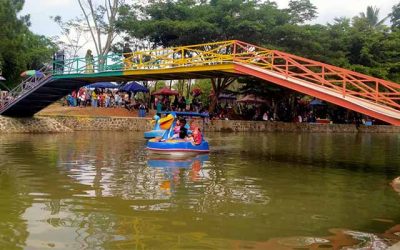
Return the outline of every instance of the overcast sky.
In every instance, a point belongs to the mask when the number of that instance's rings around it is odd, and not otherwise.
[[[30,14],[32,24],[31,29],[34,33],[50,36],[59,35],[59,28],[51,21],[49,17],[59,15],[64,19],[67,20],[80,15],[80,10],[76,0],[25,0],[25,6],[22,14]],[[400,2],[400,0],[310,0],[318,8],[318,17],[315,22],[318,23],[325,24],[328,22],[332,22],[335,17],[352,17],[366,10],[367,6],[375,6],[380,9],[381,18],[390,13],[393,6]],[[285,8],[290,0],[276,0],[280,8]]]

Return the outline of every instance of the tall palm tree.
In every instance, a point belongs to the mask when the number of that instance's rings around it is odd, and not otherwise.
[[[368,5],[367,10],[365,13],[363,12],[360,13],[360,19],[362,19],[366,21],[371,28],[378,28],[382,26],[389,16],[384,17],[383,19],[379,20],[379,13],[380,9],[376,7],[370,6],[369,7]]]
[[[400,28],[400,3],[398,3],[398,4],[392,7],[392,11],[389,15],[391,20],[392,26],[392,28]]]

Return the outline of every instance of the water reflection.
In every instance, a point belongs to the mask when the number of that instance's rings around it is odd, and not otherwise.
[[[209,160],[209,155],[207,154],[201,154],[194,156],[186,156],[181,157],[169,156],[153,154],[149,154],[147,162],[148,166],[154,168],[161,168],[165,169],[172,168],[179,168],[192,169],[195,171],[200,171],[202,166],[205,162]]]
[[[201,154],[193,156],[183,156],[179,157],[154,154],[148,154],[147,166],[163,173],[164,179],[160,185],[160,189],[166,192],[166,194],[172,194],[181,182],[181,178],[187,179],[193,182],[199,181],[202,179],[207,178],[207,170],[202,170],[203,165],[209,160],[209,154]]]
[[[398,227],[400,206],[399,197],[389,184],[392,179],[400,174],[397,135],[370,136],[355,136],[300,134],[270,134],[240,135],[212,134],[210,142],[213,146],[212,154],[174,160],[161,158],[146,154],[142,133],[77,133],[62,135],[5,135],[0,137],[0,248],[9,249],[19,248],[40,249],[50,248],[65,249],[119,249],[134,248],[167,249],[176,248],[221,249],[264,248],[268,246],[278,246],[282,249],[322,246],[361,246],[359,242],[382,242],[390,246],[398,241]],[[334,232],[334,236],[328,236],[333,227],[347,228]]]

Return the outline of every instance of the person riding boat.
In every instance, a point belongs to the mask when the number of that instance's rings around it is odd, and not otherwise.
[[[201,144],[202,140],[202,135],[200,129],[197,127],[195,127],[194,131],[193,129],[193,134],[194,144],[198,145]]]
[[[202,141],[202,135],[200,129],[196,126],[192,126],[192,129],[190,134],[187,139],[187,140],[191,142],[195,145],[200,145]]]
[[[181,127],[181,124],[180,119],[178,119],[175,126],[173,130],[174,133],[172,137],[170,138],[179,138],[180,131]]]
[[[184,119],[180,120],[181,128],[180,126],[179,137],[181,139],[185,139],[188,135],[188,130],[186,126],[186,121],[187,120]]]

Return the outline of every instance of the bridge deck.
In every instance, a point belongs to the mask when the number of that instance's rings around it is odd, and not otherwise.
[[[90,74],[84,73],[73,74],[55,75],[54,79],[78,79],[89,83],[105,81],[144,81],[167,80],[192,79],[196,79],[213,78],[224,77],[237,76],[238,73],[234,71],[234,63],[228,61],[227,63],[211,65],[195,66],[187,65],[189,66],[180,65],[174,68],[164,68],[136,69],[116,71],[107,72],[91,73]]]
[[[255,77],[304,93],[387,122],[394,125],[400,125],[400,84],[380,79],[279,51],[266,49],[239,41],[226,41],[220,42],[145,51],[137,51],[127,54],[115,54],[95,58],[93,62],[89,63],[83,58],[76,58],[64,61],[53,61],[53,72],[44,72],[45,77],[36,79],[28,79],[21,84],[0,102],[0,114],[12,116],[30,116],[73,90],[90,83],[102,81],[165,80],[235,77],[243,75]],[[48,79],[51,74],[53,79]]]

